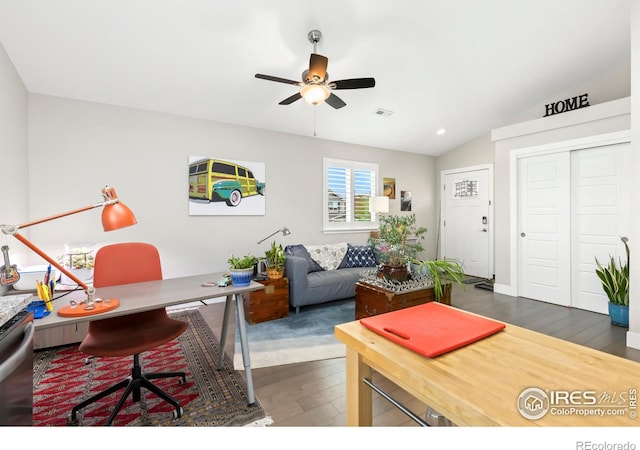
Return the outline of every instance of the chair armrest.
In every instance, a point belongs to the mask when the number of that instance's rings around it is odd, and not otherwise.
[[[308,272],[308,265],[306,260],[301,257],[291,255],[287,255],[285,262],[285,275],[289,280],[289,301],[291,306],[298,306],[297,300],[303,298],[308,288],[308,280],[307,276]]]

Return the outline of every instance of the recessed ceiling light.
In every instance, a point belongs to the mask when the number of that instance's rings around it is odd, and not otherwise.
[[[436,131],[437,136],[438,135],[442,135],[446,133],[446,130],[443,128],[441,128]]]

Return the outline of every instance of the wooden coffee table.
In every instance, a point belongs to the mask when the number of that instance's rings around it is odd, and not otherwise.
[[[398,292],[363,281],[356,282],[355,309],[355,318],[356,320],[380,314],[435,301],[434,289],[432,287],[416,289]],[[451,289],[444,289],[444,293],[440,300],[441,303],[450,304],[451,294]]]

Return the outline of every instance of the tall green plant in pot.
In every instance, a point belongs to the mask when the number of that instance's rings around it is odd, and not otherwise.
[[[428,275],[432,279],[435,299],[439,302],[450,304],[450,295],[453,283],[456,283],[464,288],[463,282],[465,275],[462,264],[458,260],[445,258],[438,260],[416,260],[412,261],[412,266],[416,266],[416,272]],[[442,298],[445,296],[446,300]]]
[[[395,278],[392,274],[397,273],[401,274],[399,279],[406,279],[408,271],[408,263],[417,258],[418,254],[424,250],[422,244],[427,228],[423,227],[417,225],[415,214],[403,215],[394,215],[390,214],[380,216],[379,229],[376,236],[370,238],[369,242],[373,247],[382,268],[382,272],[387,276],[391,278]]]
[[[284,272],[284,267],[286,259],[286,256],[282,245],[277,245],[274,240],[271,245],[270,249],[266,250],[265,255],[268,263],[267,272],[268,278],[273,279],[278,279],[283,278]]]
[[[614,257],[610,256],[609,264],[605,267],[595,258],[597,268],[596,273],[601,282],[604,291],[609,301],[608,305],[611,322],[616,325],[628,327],[629,323],[628,315],[629,299],[629,265],[630,253],[627,236],[620,238],[624,244],[626,253],[626,262],[623,264],[621,260],[616,261]]]

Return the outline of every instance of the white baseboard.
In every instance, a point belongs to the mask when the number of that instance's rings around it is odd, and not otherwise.
[[[507,285],[495,283],[493,289],[494,293],[496,293],[517,297],[517,293],[514,287],[510,285]]]
[[[627,334],[626,345],[631,348],[640,349],[640,333],[639,333],[628,331]]]

